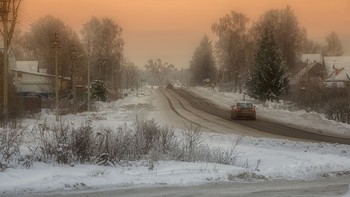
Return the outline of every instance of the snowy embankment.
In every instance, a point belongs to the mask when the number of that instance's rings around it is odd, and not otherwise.
[[[232,155],[235,160],[235,165],[225,165],[212,163],[198,162],[157,161],[152,169],[144,161],[123,163],[111,167],[92,165],[77,165],[73,166],[48,164],[37,162],[29,169],[19,167],[14,169],[10,168],[0,174],[0,195],[12,194],[17,192],[66,191],[129,186],[171,185],[189,185],[225,181],[264,181],[278,179],[294,179],[307,180],[317,178],[341,176],[350,173],[350,145],[345,145],[318,143],[310,143],[273,139],[248,137],[215,133],[202,133],[202,145],[214,148],[219,146],[223,150],[233,150]],[[63,121],[78,125],[89,117],[95,117],[92,124],[94,128],[109,128],[113,130],[121,125],[131,123],[136,114],[155,119],[159,124],[174,127],[180,138],[181,130],[177,128],[179,122],[171,111],[165,100],[155,95],[156,90],[147,89],[145,96],[139,97],[131,95],[124,99],[109,103],[97,103],[98,111],[73,115],[62,116]],[[257,104],[258,112],[258,117],[268,117],[272,115],[278,121],[291,123],[296,122],[301,125],[317,128],[318,123],[329,132],[345,133],[350,130],[349,126],[323,119],[322,115],[303,112],[290,112],[280,104],[269,103],[267,107]],[[226,107],[232,105],[232,98],[240,96],[229,93],[220,93],[200,88],[191,89],[202,96],[216,101]],[[43,114],[42,114],[39,122],[48,122],[55,125],[55,118],[53,114]],[[36,120],[27,119],[24,124],[30,125],[36,123]],[[234,144],[239,139],[238,145],[233,149]],[[306,117],[316,117],[311,121]],[[170,120],[165,117],[172,116]]]

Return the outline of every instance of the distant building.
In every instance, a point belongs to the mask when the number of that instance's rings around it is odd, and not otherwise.
[[[47,96],[52,94],[54,89],[55,75],[47,74],[47,69],[39,69],[38,65],[38,61],[16,61],[16,68],[11,69],[14,73],[14,81],[17,92],[22,95],[32,95],[30,94],[37,95]],[[71,79],[68,77],[63,77],[59,76],[60,83],[58,84],[64,86],[61,88],[65,89],[69,88],[70,83]]]
[[[299,70],[295,73],[291,80],[291,85],[295,85],[299,84],[303,86],[307,84],[309,81],[318,82],[322,83],[327,77],[327,72],[325,67],[323,63],[323,59],[321,55],[322,54],[302,54],[298,63]]]
[[[297,67],[299,68],[296,73],[292,76],[291,81],[291,85],[298,85],[298,84],[303,86],[310,82],[310,81],[323,83],[327,87],[350,88],[350,56],[342,56],[322,57],[321,54],[303,54],[300,56],[300,60]]]
[[[314,63],[318,63],[322,64],[324,63],[323,58],[321,54],[302,54],[300,58],[300,61],[306,63],[310,64]]]
[[[325,82],[326,86],[329,87],[335,87],[350,88],[350,56],[337,56],[333,57],[324,57],[325,66],[328,74],[327,80],[326,78]]]

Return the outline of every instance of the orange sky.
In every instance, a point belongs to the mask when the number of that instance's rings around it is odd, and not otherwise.
[[[60,19],[77,31],[81,29],[83,24],[87,22],[91,16],[112,18],[123,27],[123,36],[125,43],[125,55],[132,61],[140,66],[146,64],[148,59],[155,58],[160,58],[164,61],[175,64],[178,67],[187,67],[194,51],[204,34],[208,34],[213,39],[217,38],[211,32],[211,25],[217,21],[221,17],[227,14],[232,10],[244,13],[254,21],[267,10],[273,8],[283,8],[287,5],[291,5],[302,26],[306,27],[309,37],[320,42],[324,42],[325,37],[332,31],[336,31],[344,45],[346,51],[346,55],[350,55],[350,0],[23,0],[20,17],[20,28],[28,30],[31,24],[39,18],[49,14]]]

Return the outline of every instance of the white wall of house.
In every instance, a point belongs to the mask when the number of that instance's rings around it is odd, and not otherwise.
[[[16,73],[15,80],[15,84],[17,92],[22,92],[41,93],[52,93],[52,89],[50,84],[50,80],[47,76],[35,74],[36,73],[29,73],[18,71]]]

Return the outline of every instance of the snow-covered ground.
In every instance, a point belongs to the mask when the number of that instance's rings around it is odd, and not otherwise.
[[[29,169],[22,168],[10,169],[0,173],[0,196],[16,192],[63,191],[80,190],[100,188],[120,187],[138,185],[189,185],[225,181],[263,181],[279,179],[296,180],[311,180],[317,178],[334,177],[349,174],[350,170],[350,145],[319,143],[310,143],[275,139],[261,138],[215,133],[204,133],[202,137],[203,143],[211,147],[219,147],[226,151],[232,148],[236,140],[240,139],[238,146],[234,150],[237,161],[235,166],[210,163],[197,163],[170,161],[161,161],[155,164],[154,169],[150,170],[142,161],[132,163],[132,165],[119,165],[115,167],[110,167],[90,165],[75,165],[74,167],[41,163],[36,163]],[[89,117],[94,116],[93,127],[115,128],[126,123],[130,125],[136,114],[155,119],[159,124],[174,127],[177,133],[181,133],[183,121],[173,113],[165,100],[159,97],[155,89],[146,89],[144,97],[132,94],[125,98],[111,103],[97,103],[98,111],[73,115],[62,116],[62,120],[78,125],[85,121]],[[301,111],[289,111],[287,106],[283,104],[271,103],[260,104],[256,103],[258,113],[258,117],[271,118],[276,121],[285,122],[290,125],[297,123],[297,126],[312,128],[319,132],[335,133],[350,136],[350,126],[325,119],[323,115]],[[229,107],[234,99],[241,100],[241,94],[223,93],[203,88],[190,89],[200,95],[215,101],[225,107]],[[54,124],[55,116],[51,114],[42,113],[40,120]],[[24,123],[28,125],[34,124],[37,120],[26,119]]]

